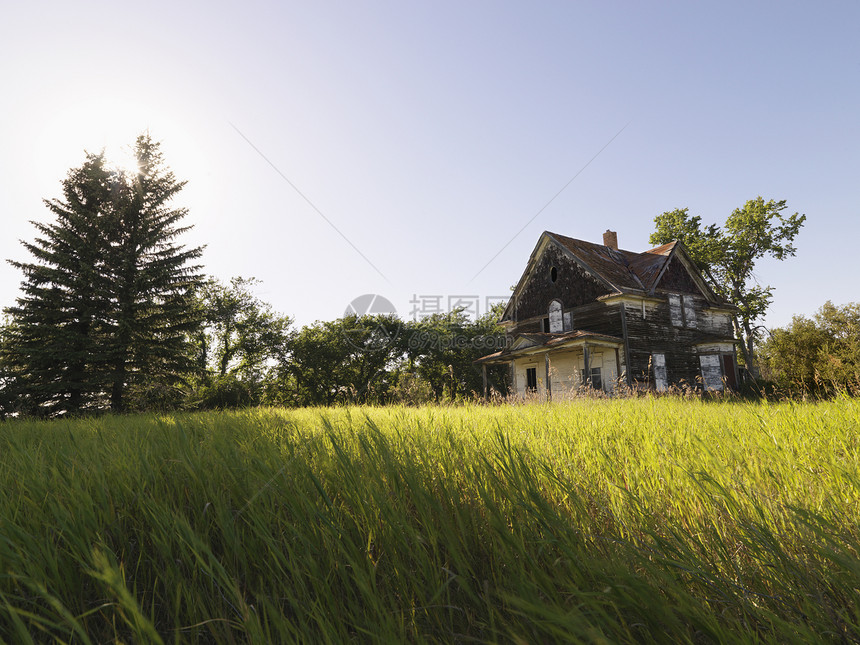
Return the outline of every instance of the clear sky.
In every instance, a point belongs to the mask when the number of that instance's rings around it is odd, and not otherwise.
[[[162,143],[167,163],[188,185],[179,201],[190,209],[188,244],[205,244],[204,272],[225,280],[238,275],[263,279],[258,295],[302,324],[339,317],[354,298],[367,292],[385,295],[406,318],[414,307],[427,312],[438,295],[443,310],[455,296],[495,297],[508,295],[543,229],[599,243],[607,227],[617,231],[621,248],[644,251],[656,215],[681,206],[715,224],[750,198],[786,199],[790,211],[808,215],[795,259],[760,263],[758,278],[777,289],[768,325],[785,325],[796,312],[810,314],[828,299],[838,304],[860,300],[856,266],[860,219],[860,3],[610,2],[387,1],[347,2],[36,2],[5,6],[0,31],[0,177],[0,258],[27,259],[19,240],[36,237],[30,221],[50,219],[41,199],[60,196],[60,179],[90,151],[131,142],[145,128]],[[6,263],[0,267],[0,306],[13,305],[22,275]]]

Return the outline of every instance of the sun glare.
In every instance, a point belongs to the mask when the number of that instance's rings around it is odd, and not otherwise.
[[[171,165],[177,162],[200,164],[200,161],[185,129],[161,107],[108,97],[63,106],[43,122],[41,135],[35,143],[35,165],[47,191],[53,190],[57,180],[71,168],[79,166],[84,161],[84,151],[97,154],[103,151],[108,168],[124,174],[137,174],[139,168],[132,149],[139,134],[149,131],[158,142],[168,142]]]
[[[119,145],[113,144],[104,147],[104,154],[106,166],[111,170],[123,175],[132,176],[136,175],[139,171],[138,161],[130,144]]]

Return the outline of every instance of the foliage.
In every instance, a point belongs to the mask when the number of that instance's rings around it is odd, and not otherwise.
[[[258,377],[268,361],[282,360],[286,357],[288,334],[291,318],[273,313],[271,306],[255,296],[251,290],[261,282],[253,278],[233,277],[228,287],[211,278],[202,286],[199,297],[205,326],[200,335],[200,361],[218,376],[223,377],[229,374],[242,378]]]
[[[690,642],[856,642],[860,636],[856,591],[860,559],[860,467],[856,458],[860,403],[847,397],[814,405],[685,401],[649,398],[619,401],[593,400],[561,405],[355,408],[245,411],[0,424],[0,563],[0,640],[7,642],[276,642],[281,643],[424,642]]]
[[[699,216],[690,216],[687,208],[663,213],[655,218],[656,229],[649,239],[652,244],[664,244],[674,240],[681,241],[698,267],[703,270],[716,292],[738,308],[738,313],[735,319],[735,330],[740,341],[745,364],[755,374],[754,346],[761,333],[761,327],[755,323],[764,316],[772,301],[773,287],[758,285],[754,275],[756,263],[765,256],[782,260],[797,253],[793,243],[807,216],[798,213],[788,216],[781,214],[786,208],[785,200],[768,200],[758,197],[732,212],[721,229],[715,225],[703,226]]]
[[[402,323],[396,316],[377,314],[361,316],[348,316],[334,321],[318,322],[303,328],[290,341],[290,359],[281,369],[294,393],[294,405],[330,405],[336,403],[384,401],[394,381],[390,374],[394,371],[401,354],[398,340]]]
[[[9,342],[12,332],[7,321],[3,321],[0,325],[0,421],[4,420],[7,416],[15,414],[18,410],[18,402],[14,390],[18,389],[16,382],[17,378],[17,373],[13,366],[8,362],[7,358],[10,354]]]
[[[770,337],[764,342],[760,350],[764,376],[784,388],[810,393],[824,394],[830,391],[839,390],[860,393],[860,303],[851,303],[838,307],[828,301],[811,319],[801,316],[795,316],[790,325],[785,328],[773,330]]]
[[[502,348],[504,339],[503,331],[498,324],[500,310],[490,312],[473,322],[460,310],[449,314],[437,314],[407,323],[403,336],[403,348],[406,359],[404,366],[405,370],[430,386],[435,402],[462,399],[482,394],[483,384],[481,368],[474,364],[475,360]],[[491,368],[491,384],[498,392],[507,393],[506,368]]]
[[[259,381],[242,379],[234,374],[208,375],[197,383],[190,395],[189,407],[197,409],[230,409],[248,407],[261,404],[263,385]]]
[[[447,401],[467,399],[482,394],[482,370],[474,364],[474,360],[497,349],[503,340],[498,323],[498,310],[473,321],[461,312],[431,316],[418,321],[403,322],[394,315],[349,316],[333,321],[315,323],[294,334],[289,341],[289,355],[281,368],[283,389],[293,394],[271,403],[301,405],[325,405],[348,403],[369,403]],[[497,391],[506,392],[506,371],[491,372],[491,383]]]
[[[254,295],[253,290],[261,282],[253,278],[234,277],[227,286],[211,278],[203,283],[197,294],[197,304],[203,324],[196,334],[198,377],[190,394],[190,406],[196,408],[212,408],[241,407],[260,404],[264,400],[266,388],[272,380],[277,378],[278,368],[287,358],[292,320],[288,317],[275,313],[269,305]]]
[[[187,249],[175,242],[189,228],[178,225],[188,212],[182,208],[172,208],[170,203],[184,186],[164,164],[158,143],[141,134],[133,148],[138,170],[130,172],[110,167],[103,154],[88,154],[82,167],[72,169],[62,184],[63,198],[44,202],[56,218],[53,223],[32,222],[41,236],[24,246],[34,258],[32,262],[11,262],[24,273],[23,294],[8,311],[12,319],[6,329],[2,361],[14,375],[9,391],[26,413],[40,415],[73,414],[110,407],[114,412],[147,405],[154,386],[169,388],[179,383],[192,367],[188,335],[198,324],[191,306],[192,291],[199,277],[191,263],[201,255],[201,248]]]

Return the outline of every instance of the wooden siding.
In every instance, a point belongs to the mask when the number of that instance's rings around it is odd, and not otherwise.
[[[701,316],[700,316],[698,328],[704,334],[721,338],[728,339],[734,338],[734,336],[731,313],[727,310],[707,307],[703,307]]]
[[[586,305],[575,307],[564,306],[564,318],[569,316],[571,329],[582,330],[616,337],[620,339],[623,337],[623,326],[621,314],[621,304],[617,302],[610,303],[600,302],[593,302]],[[531,333],[538,333],[543,331],[543,319],[548,316],[546,312],[534,318],[525,319],[510,328],[509,335],[512,341],[517,335]]]
[[[668,293],[662,301],[645,301],[645,316],[641,307],[625,306],[625,320],[628,334],[629,364],[633,380],[654,383],[652,353],[664,354],[668,384],[678,384],[683,381],[691,385],[701,383],[701,364],[695,345],[710,336],[733,338],[731,319],[727,312],[720,310],[715,311],[707,306],[707,301],[700,297],[684,298],[684,306],[692,309],[685,318],[691,322],[686,326],[674,324]],[[676,309],[675,322],[679,322]],[[695,327],[691,325],[694,319]]]
[[[676,257],[672,257],[656,288],[670,292],[703,295],[698,287],[681,261]]]
[[[550,391],[553,400],[565,400],[577,396],[582,385],[582,371],[584,367],[584,356],[581,348],[572,350],[561,350],[550,354]],[[533,395],[543,398],[547,393],[545,377],[545,364],[543,354],[519,358],[513,361],[517,396],[521,397]],[[594,347],[589,354],[589,368],[600,368],[601,389],[607,392],[613,391],[618,378],[615,352],[614,348]],[[526,385],[526,370],[530,368],[535,369],[537,376],[537,390],[529,394]]]
[[[547,317],[550,303],[557,298],[561,302],[564,310],[594,302],[599,297],[610,293],[609,289],[600,281],[589,274],[554,244],[549,244],[540,257],[515,303],[514,322],[522,321],[535,317]],[[550,273],[552,267],[556,267],[556,282],[551,282]],[[573,329],[583,328],[577,323],[574,316]]]

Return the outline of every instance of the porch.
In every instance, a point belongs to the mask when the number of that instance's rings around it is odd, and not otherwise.
[[[507,364],[511,372],[512,395],[519,398],[564,400],[582,393],[583,388],[591,388],[608,393],[612,392],[626,375],[623,351],[623,342],[620,338],[578,330],[554,334],[530,334],[518,336],[508,348],[475,361],[482,365],[484,377],[484,392],[487,396],[487,365]]]

